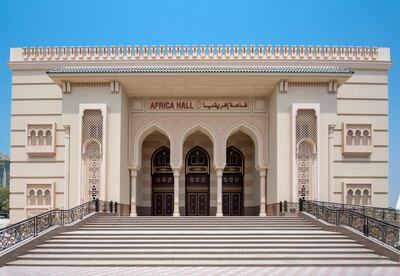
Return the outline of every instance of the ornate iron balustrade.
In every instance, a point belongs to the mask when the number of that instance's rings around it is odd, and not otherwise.
[[[94,200],[67,210],[52,210],[22,221],[4,228],[0,229],[0,252],[5,250],[27,239],[38,236],[42,232],[54,226],[62,226],[71,224],[94,212],[117,212],[117,202],[110,202],[98,200]]]
[[[319,219],[323,220],[331,224],[339,226],[344,225],[352,228],[364,234],[364,236],[371,237],[376,239],[400,251],[400,227],[383,220],[378,219],[362,213],[349,209],[336,207],[335,209],[331,207],[334,203],[330,206],[317,201],[300,200],[299,204],[300,206],[300,210],[308,213]],[[341,205],[339,203],[335,206]]]
[[[400,211],[393,208],[384,208],[368,206],[360,205],[356,205],[336,203],[331,202],[317,201],[313,201],[321,205],[328,207],[332,209],[346,209],[351,210],[376,219],[387,221],[396,221],[400,222]]]

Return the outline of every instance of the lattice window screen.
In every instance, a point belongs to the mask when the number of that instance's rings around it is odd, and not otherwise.
[[[89,139],[93,139],[97,140],[100,144],[102,144],[103,136],[103,118],[101,110],[85,110],[83,115],[82,130],[82,141],[83,143],[87,141]]]
[[[89,195],[91,198],[93,200],[99,197],[100,185],[100,157],[101,159],[99,146],[100,145],[95,142],[93,142],[87,146],[87,163],[89,191]]]
[[[317,144],[317,117],[314,109],[298,109],[296,116],[296,137],[297,159],[297,177],[298,181],[297,184],[298,198],[309,199],[313,199],[313,184],[315,180],[313,175],[314,171],[314,148]]]
[[[297,111],[296,122],[296,145],[302,140],[307,138],[312,140],[316,145],[317,143],[317,118],[314,109],[301,109]]]
[[[311,145],[307,142],[304,141],[299,144],[298,149],[299,147],[298,158],[298,197],[304,199],[310,199],[311,193],[311,188],[310,186],[312,178],[312,162],[313,162],[312,158],[313,150]]]
[[[94,109],[92,110],[85,110],[83,114],[82,123],[82,144],[83,144],[90,139],[96,140],[86,145],[85,155],[86,173],[86,186],[88,190],[89,198],[94,199],[99,198],[100,192],[101,168],[101,150],[103,139],[103,118],[101,110]]]

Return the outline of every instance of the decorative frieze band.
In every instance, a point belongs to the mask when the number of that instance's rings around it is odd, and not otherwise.
[[[204,45],[174,45],[153,45],[149,46],[145,45],[127,46],[93,46],[49,47],[42,47],[22,48],[22,57],[24,60],[41,61],[65,61],[108,60],[130,60],[181,59],[246,59],[277,60],[275,59],[310,60],[376,60],[378,56],[378,47],[344,46],[323,46],[269,45],[224,45],[210,45],[208,46]]]

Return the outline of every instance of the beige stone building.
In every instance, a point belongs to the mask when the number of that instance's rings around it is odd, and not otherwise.
[[[267,215],[274,212],[279,201],[297,202],[298,198],[388,207],[388,71],[391,65],[389,49],[373,47],[267,46],[212,45],[168,46],[57,47],[11,48],[9,65],[12,71],[11,166],[11,220],[15,222],[53,208],[70,208],[94,198],[121,203],[121,212],[127,215],[211,215]]]

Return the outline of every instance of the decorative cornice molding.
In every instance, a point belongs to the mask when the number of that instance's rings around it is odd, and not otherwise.
[[[366,46],[328,46],[282,45],[239,45],[211,45],[207,46],[203,44],[199,46],[197,45],[174,45],[153,45],[149,46],[145,45],[127,46],[96,46],[40,47],[22,48],[21,51],[12,57],[12,61],[88,61],[121,60],[216,60],[220,59],[227,60],[354,60],[358,60],[373,61],[378,59],[379,55],[379,48]]]

